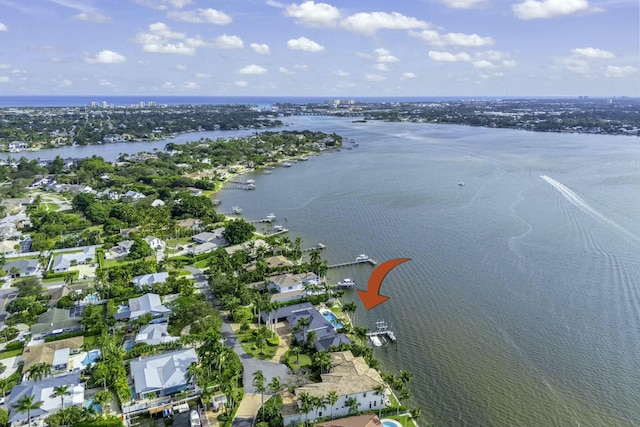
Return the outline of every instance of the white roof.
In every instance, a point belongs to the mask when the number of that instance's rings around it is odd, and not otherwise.
[[[197,357],[195,349],[189,349],[143,358],[139,358],[130,362],[131,377],[134,381],[136,393],[145,393],[177,387],[186,384],[186,374],[188,369],[191,364],[197,361]]]

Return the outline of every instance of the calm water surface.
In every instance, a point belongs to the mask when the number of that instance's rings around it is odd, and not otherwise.
[[[359,253],[366,253],[379,262],[400,256],[413,259],[390,272],[381,289],[391,299],[367,313],[353,293],[346,296],[357,301],[356,324],[374,329],[376,320],[385,319],[400,338],[397,348],[375,350],[385,370],[406,369],[413,373],[411,407],[422,407],[422,422],[429,421],[438,426],[640,426],[640,268],[638,263],[640,202],[640,139],[623,137],[533,133],[518,131],[402,123],[360,123],[324,117],[291,117],[294,129],[316,129],[358,139],[360,147],[311,157],[308,162],[246,177],[256,179],[257,191],[221,191],[222,212],[240,205],[247,219],[257,219],[274,212],[293,238],[300,236],[308,247],[322,241],[327,247],[323,256],[331,263],[354,260]],[[22,153],[30,158],[79,157],[96,154],[112,161],[122,152],[162,149],[167,142],[181,142],[207,137],[240,136],[254,131],[194,134],[155,143],[113,144]],[[330,281],[352,276],[363,290],[373,267],[361,265],[329,271]]]
[[[315,117],[294,119],[297,127],[335,132],[358,139],[360,147],[319,156],[270,173],[252,175],[258,188],[255,192],[221,191],[222,211],[241,205],[245,217],[253,220],[274,212],[293,238],[301,236],[308,247],[320,241],[328,246],[323,255],[330,263],[348,261],[365,252],[378,261],[407,256],[413,260],[394,269],[386,278],[381,291],[391,299],[367,313],[357,298],[356,323],[374,329],[376,319],[386,319],[400,339],[397,348],[375,350],[385,370],[406,369],[413,373],[411,407],[422,407],[422,420],[441,426],[640,426],[640,309],[639,226],[640,141],[634,138],[584,135],[531,133],[519,131],[402,123],[352,123],[348,120]],[[352,276],[363,290],[373,267],[361,265],[329,271],[330,281]]]

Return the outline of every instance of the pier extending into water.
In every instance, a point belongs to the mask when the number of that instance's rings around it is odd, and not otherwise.
[[[323,243],[318,243],[318,244],[312,247],[303,249],[300,251],[305,252],[309,252],[315,250],[321,250],[326,248],[326,245],[322,244]]]
[[[381,320],[376,322],[377,331],[369,332],[367,334],[373,346],[378,347],[392,343],[396,343],[396,337],[393,331],[388,329],[387,323],[383,320]]]
[[[354,265],[358,264],[367,263],[372,264],[370,265],[375,265],[378,263],[377,262],[369,258],[365,259],[357,260],[354,261],[335,264],[329,265],[328,264],[327,268],[335,268]]]

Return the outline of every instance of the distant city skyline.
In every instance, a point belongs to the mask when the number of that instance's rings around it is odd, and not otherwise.
[[[637,0],[406,0],[395,2],[372,0],[357,2],[350,0],[281,2],[274,0],[118,0],[0,0],[0,95],[207,96],[319,96],[327,98],[437,96],[640,96],[640,8]]]

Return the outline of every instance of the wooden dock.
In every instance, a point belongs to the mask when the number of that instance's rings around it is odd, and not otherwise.
[[[373,260],[369,258],[370,259],[362,260],[357,260],[349,262],[334,264],[326,266],[329,268],[335,268],[354,265],[359,264],[367,263],[373,265],[377,265],[376,261]]]
[[[388,327],[385,321],[381,320],[376,322],[377,330],[373,332],[368,332],[367,334],[373,346],[378,347],[391,343],[395,343],[396,339],[395,335],[393,331],[388,329]]]
[[[326,248],[326,245],[322,244],[323,243],[319,243],[313,247],[302,249],[302,252],[309,252],[315,250],[321,250]]]

